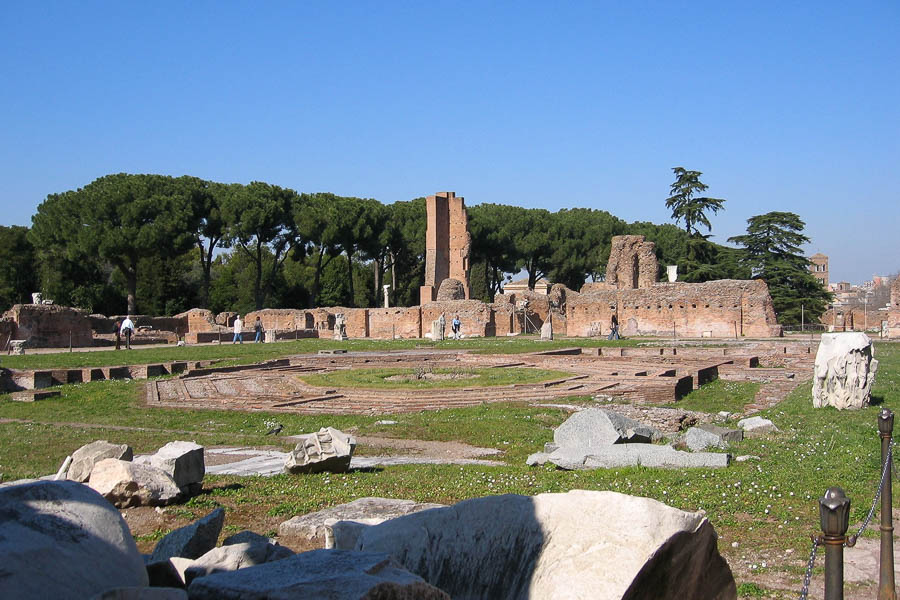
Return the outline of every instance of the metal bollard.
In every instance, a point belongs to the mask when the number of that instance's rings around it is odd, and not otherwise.
[[[843,546],[847,540],[846,534],[849,524],[850,501],[840,487],[830,487],[819,501],[820,505],[820,521],[825,547],[825,600],[843,600]]]
[[[880,567],[878,600],[897,600],[894,572],[892,509],[892,463],[886,467],[887,475],[881,495],[881,524]],[[891,445],[894,415],[889,409],[883,408],[878,418],[878,426],[881,439],[881,449],[882,465],[892,459]]]

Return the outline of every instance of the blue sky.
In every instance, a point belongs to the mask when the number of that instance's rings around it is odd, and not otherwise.
[[[7,2],[0,16],[0,66],[4,83],[0,101],[0,225],[26,224],[47,194],[78,188],[105,174],[117,172],[187,174],[219,181],[265,181],[305,192],[326,191],[393,202],[453,189],[470,203],[491,202],[543,208],[586,207],[604,209],[628,221],[669,222],[664,204],[674,165],[701,171],[710,196],[726,198],[725,211],[711,218],[715,242],[744,233],[747,218],[773,210],[795,211],[807,222],[808,252],[829,254],[832,280],[859,281],[900,270],[900,7],[897,2],[819,2],[271,2],[261,3]]]

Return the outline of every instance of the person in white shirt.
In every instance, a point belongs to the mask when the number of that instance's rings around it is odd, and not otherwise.
[[[234,334],[233,343],[242,343],[242,331],[243,323],[239,314],[234,321]]]
[[[134,324],[129,315],[123,321],[120,328],[120,333],[125,336],[126,345],[126,349],[131,349],[130,343],[132,334],[135,328]]]

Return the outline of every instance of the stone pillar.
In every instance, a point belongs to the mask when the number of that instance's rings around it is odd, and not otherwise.
[[[385,309],[390,307],[389,294],[390,284],[385,284],[384,286],[383,284],[384,300],[384,305]]]
[[[667,265],[667,272],[668,282],[672,283],[677,281],[677,265]]]

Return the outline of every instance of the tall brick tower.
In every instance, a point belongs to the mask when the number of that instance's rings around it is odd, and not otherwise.
[[[420,305],[436,300],[437,290],[444,279],[450,278],[460,281],[464,287],[466,300],[470,297],[469,282],[469,259],[471,239],[468,229],[468,221],[463,197],[456,197],[455,192],[441,192],[426,198],[426,248],[425,285],[420,288]]]

